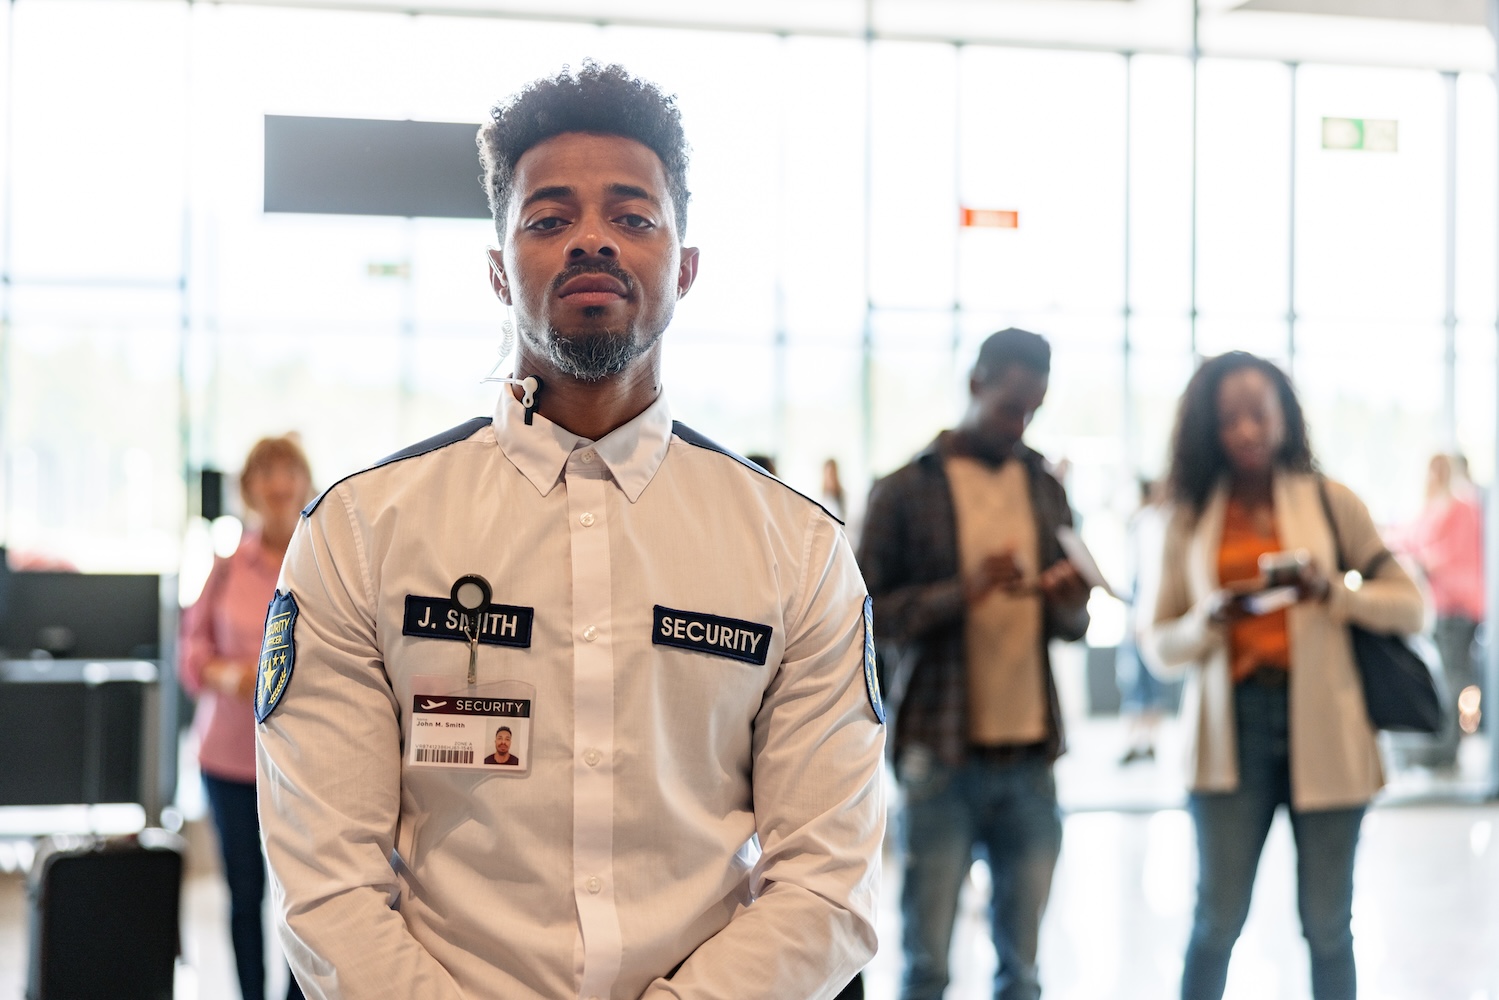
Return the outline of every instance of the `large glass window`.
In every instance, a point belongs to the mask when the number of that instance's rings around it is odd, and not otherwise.
[[[10,370],[3,445],[9,502],[5,542],[12,552],[47,565],[59,563],[93,571],[126,570],[170,571],[176,568],[179,532],[184,518],[179,377],[181,328],[180,299],[172,292],[25,285],[11,291],[12,324],[7,337]]]
[[[940,309],[952,305],[956,292],[956,247],[959,234],[956,157],[958,96],[957,55],[953,45],[877,44],[872,49],[872,206],[870,216],[870,298],[876,307]]]
[[[1383,321],[1439,322],[1444,310],[1446,100],[1441,77],[1435,73],[1306,66],[1297,74],[1297,312],[1304,317],[1366,317]],[[1396,122],[1398,148],[1391,152],[1324,148],[1324,120],[1331,118]]]
[[[1457,81],[1456,301],[1455,428],[1457,448],[1468,457],[1472,474],[1478,482],[1490,483],[1494,481],[1496,367],[1495,354],[1496,285],[1499,281],[1499,263],[1496,259],[1495,219],[1499,216],[1499,187],[1495,180],[1499,173],[1499,110],[1493,78],[1478,74],[1465,74]]]
[[[865,87],[865,47],[845,39],[791,38],[784,41],[781,119],[783,142],[784,200],[779,217],[782,236],[776,242],[786,326],[793,336],[830,340],[845,344],[860,340],[868,295],[865,277],[867,248],[865,162],[865,117],[862,111]]]
[[[1027,439],[1052,460],[1069,460],[1069,492],[1099,559],[1118,576],[1137,476],[1163,474],[1178,399],[1200,356],[1249,349],[1293,372],[1326,470],[1356,488],[1385,524],[1414,513],[1427,456],[1456,442],[1482,483],[1494,476],[1499,105],[1491,77],[1206,57],[1156,55],[836,37],[146,0],[14,0],[0,18],[0,48],[14,56],[0,91],[6,117],[0,261],[0,541],[95,569],[172,568],[183,532],[191,470],[206,463],[234,472],[253,439],[294,429],[304,436],[320,485],[493,406],[496,387],[478,382],[495,364],[505,312],[490,290],[484,251],[499,241],[489,221],[270,214],[263,212],[263,120],[267,113],[482,122],[493,103],[567,64],[615,60],[677,94],[692,150],[689,244],[702,247],[702,269],[667,335],[664,376],[676,416],[731,448],[772,454],[788,483],[817,496],[824,459],[837,458],[855,528],[870,478],[893,470],[965,413],[968,369],[983,337],[1012,324],[1049,336],[1055,352],[1050,394]],[[1392,152],[1323,148],[1323,120],[1396,122]],[[1069,716],[1084,717],[1084,666],[1059,665]],[[1448,315],[1447,177],[1456,167],[1452,315]],[[1018,227],[962,226],[960,209],[1015,211]],[[1122,635],[1121,615],[1100,605],[1100,644]],[[1448,108],[1456,109],[1456,160],[1448,162]]]
[[[1190,61],[1178,57],[1138,56],[1130,59],[1129,98],[1129,126],[1130,240],[1128,252],[1130,306],[1134,315],[1148,320],[1155,317],[1184,318],[1189,313],[1191,281],[1191,153],[1192,131]],[[1135,342],[1165,328],[1149,323],[1130,332]]]
[[[1426,461],[1440,447],[1443,337],[1439,325],[1391,324],[1349,319],[1335,323],[1307,322],[1301,326],[1303,349],[1298,349],[1295,376],[1311,432],[1313,448],[1327,473],[1351,486],[1370,508],[1377,521],[1386,525],[1406,520],[1419,509],[1424,489]]]
[[[1198,66],[1197,305],[1204,321],[1218,316],[1284,321],[1289,307],[1290,148],[1291,71],[1284,65],[1227,59],[1201,59]],[[1214,342],[1200,326],[1200,353],[1212,354],[1234,344],[1232,337]]]
[[[971,228],[963,232],[958,264],[960,301],[965,307],[1044,313],[1088,313],[1117,316],[1123,304],[1124,58],[1100,54],[1035,52],[969,46],[961,56],[959,196],[964,206],[1019,212],[1018,229]]]
[[[60,4],[23,0],[13,4],[10,180],[12,187],[10,233],[12,279],[80,282],[125,281],[175,287],[182,272],[187,169],[185,115],[187,89],[188,9],[185,5],[125,0]]]

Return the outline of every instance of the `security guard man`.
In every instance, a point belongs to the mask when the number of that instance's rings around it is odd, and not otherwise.
[[[660,387],[661,336],[697,271],[698,250],[684,247],[686,148],[675,102],[618,67],[590,65],[534,84],[494,112],[479,137],[501,249],[490,253],[493,287],[518,324],[517,389],[502,392],[494,413],[421,443],[335,485],[304,511],[270,609],[257,693],[260,805],[284,949],[309,997],[829,999],[873,954],[882,806],[883,709],[873,677],[870,602],[839,524],[816,505],[672,419]],[[486,745],[499,725],[510,728],[516,767],[485,767]]]

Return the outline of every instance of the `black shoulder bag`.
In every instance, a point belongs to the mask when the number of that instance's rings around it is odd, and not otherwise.
[[[1362,682],[1368,717],[1377,730],[1435,733],[1442,727],[1443,712],[1434,678],[1435,650],[1419,648],[1409,637],[1371,632],[1351,622],[1349,628],[1353,653]],[[1333,536],[1340,572],[1346,574],[1348,567],[1324,481],[1319,476],[1318,489],[1323,509]],[[1382,549],[1360,573],[1364,580],[1372,579],[1386,560],[1394,558],[1387,549]]]

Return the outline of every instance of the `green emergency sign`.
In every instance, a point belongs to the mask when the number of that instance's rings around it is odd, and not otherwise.
[[[1329,150],[1349,150],[1393,153],[1398,151],[1398,120],[1324,117],[1322,121],[1322,148]]]

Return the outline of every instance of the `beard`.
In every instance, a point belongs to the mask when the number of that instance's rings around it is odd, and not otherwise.
[[[659,338],[659,333],[642,337],[629,330],[592,329],[569,331],[549,328],[543,338],[543,347],[548,358],[558,371],[565,375],[584,382],[597,382],[618,375],[627,369],[631,363],[651,349]]]

